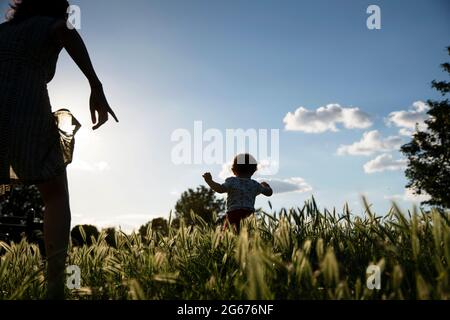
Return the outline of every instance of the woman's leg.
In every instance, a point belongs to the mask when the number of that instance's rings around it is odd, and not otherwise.
[[[69,201],[69,196],[66,172],[63,175],[40,185],[38,187],[43,199],[45,205],[44,222],[44,234],[47,262],[47,299],[64,299],[65,273],[65,265],[69,240],[71,217]]]

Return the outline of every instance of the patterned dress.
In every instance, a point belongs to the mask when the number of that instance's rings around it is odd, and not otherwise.
[[[31,184],[37,184],[47,181],[64,173],[67,164],[71,162],[74,143],[74,136],[80,125],[67,109],[52,113],[51,107],[46,84],[54,77],[58,56],[62,48],[53,41],[50,35],[51,28],[56,21],[54,18],[38,16],[18,22],[13,21],[0,24],[0,195],[9,189],[9,185],[16,183]]]

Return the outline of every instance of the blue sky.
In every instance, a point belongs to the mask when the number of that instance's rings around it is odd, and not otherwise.
[[[201,173],[211,171],[216,178],[222,169],[220,165],[174,165],[171,160],[171,133],[178,128],[193,130],[194,121],[201,120],[205,128],[280,129],[280,169],[275,179],[284,186],[292,184],[292,177],[301,178],[313,191],[277,193],[270,199],[275,208],[298,206],[313,194],[321,207],[341,209],[346,201],[357,215],[362,211],[360,197],[364,193],[380,215],[387,211],[393,196],[405,209],[412,205],[405,195],[406,180],[402,169],[365,173],[364,165],[382,155],[382,160],[402,161],[394,139],[407,142],[409,137],[401,134],[395,125],[410,117],[413,103],[439,97],[430,87],[431,80],[446,77],[438,65],[448,60],[445,49],[449,45],[450,5],[449,1],[364,1],[360,0],[334,1],[214,0],[165,1],[71,0],[82,9],[82,33],[112,106],[121,120],[120,124],[110,123],[94,134],[90,130],[88,107],[89,88],[86,81],[66,53],[61,54],[56,77],[49,87],[53,108],[68,107],[84,126],[78,137],[74,164],[69,170],[73,223],[120,224],[126,230],[157,216],[167,216],[182,191],[203,183]],[[370,126],[347,130],[358,123],[358,113],[336,126],[339,130],[307,134],[304,127],[312,124],[299,115],[294,125],[297,130],[285,130],[284,118],[302,106],[315,118],[317,109],[331,104],[338,104],[341,111],[354,108],[370,118]],[[356,147],[348,155],[337,155],[340,145],[351,145],[361,140],[364,133],[377,130],[376,139],[363,142],[364,147],[371,146],[370,155],[359,155]],[[376,3],[381,9],[381,30],[370,30],[366,27],[367,7]],[[391,112],[401,112],[391,120],[391,127],[385,124]],[[267,197],[256,201],[259,206],[267,207]]]

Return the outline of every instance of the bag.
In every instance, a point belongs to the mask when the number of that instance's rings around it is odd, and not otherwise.
[[[60,139],[61,149],[63,153],[64,159],[64,163],[67,165],[71,163],[72,161],[75,144],[75,135],[81,127],[81,125],[78,120],[74,117],[70,111],[66,109],[61,109],[53,113],[58,130],[60,135]]]
[[[61,151],[63,155],[64,163],[66,166],[72,162],[74,149],[75,145],[75,135],[81,127],[81,125],[78,120],[74,117],[70,111],[66,109],[61,109],[53,113],[53,114],[57,128],[58,128]],[[8,184],[4,185],[0,183],[0,196],[3,196],[11,191],[12,185]]]

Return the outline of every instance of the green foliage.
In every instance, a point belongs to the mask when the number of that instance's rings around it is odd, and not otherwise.
[[[189,189],[181,195],[181,197],[177,202],[175,206],[175,213],[178,218],[183,218],[188,225],[193,225],[194,221],[191,215],[194,212],[207,223],[211,224],[215,222],[215,217],[220,213],[225,212],[225,200],[217,197],[215,192],[213,190],[202,185],[195,190]]]
[[[300,208],[270,213],[259,212],[256,216],[245,220],[239,234],[203,223],[195,215],[196,225],[186,225],[182,218],[178,229],[169,228],[166,236],[147,227],[144,241],[138,233],[128,234],[116,232],[115,248],[107,244],[105,231],[92,240],[92,245],[71,246],[67,264],[80,266],[82,275],[82,289],[66,292],[70,299],[346,299],[450,299],[449,273],[450,247],[449,212],[433,210],[427,213],[414,211],[404,215],[395,205],[385,217],[377,216],[368,207],[364,216],[353,216],[346,206],[341,214],[325,210],[320,212],[313,198]],[[44,266],[37,247],[23,242],[9,245],[0,242],[3,253],[0,259],[0,299],[39,299],[44,297]],[[369,290],[366,286],[366,268],[372,264],[379,265],[381,273],[381,290]]]
[[[413,189],[419,194],[426,192],[432,199],[423,203],[445,208],[450,208],[450,108],[449,99],[439,101],[428,100],[430,108],[427,114],[431,117],[426,121],[427,131],[418,131],[414,134],[412,142],[402,146],[401,150],[408,158],[408,166],[405,172],[406,176],[409,180],[407,187]],[[450,82],[442,81],[433,81],[432,86],[444,96],[450,92]],[[446,72],[450,74],[450,63],[443,63],[442,67]],[[450,56],[450,46],[448,52]]]

